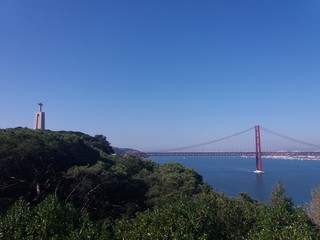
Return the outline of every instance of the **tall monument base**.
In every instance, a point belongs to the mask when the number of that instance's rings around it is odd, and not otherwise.
[[[45,114],[46,113],[42,112],[43,103],[41,102],[37,105],[39,105],[39,111],[35,113],[34,129],[37,130],[37,129],[44,130],[45,128]]]
[[[45,113],[43,112],[36,112],[35,115],[34,129],[37,130],[37,129],[44,130],[45,128]]]

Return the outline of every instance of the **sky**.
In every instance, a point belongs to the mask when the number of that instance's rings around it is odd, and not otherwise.
[[[0,128],[25,127],[32,128],[39,101],[44,103],[43,109],[46,115],[46,129],[80,131],[91,135],[104,134],[113,146],[134,148],[145,151],[173,148],[205,142],[229,135],[257,125],[261,126],[294,138],[320,145],[320,0],[243,0],[204,0],[200,1],[182,0],[95,0],[66,0],[44,1],[0,0]]]

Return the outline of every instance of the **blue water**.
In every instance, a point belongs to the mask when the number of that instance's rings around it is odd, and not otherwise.
[[[246,192],[253,198],[268,204],[271,191],[277,181],[281,181],[286,190],[286,196],[292,198],[294,204],[304,206],[311,198],[310,193],[312,189],[320,183],[320,161],[304,160],[272,159],[263,159],[263,166],[264,174],[255,174],[255,158],[229,157],[152,157],[151,160],[161,164],[168,162],[178,162],[185,166],[193,169],[203,176],[203,180],[216,190],[235,197],[241,192]]]

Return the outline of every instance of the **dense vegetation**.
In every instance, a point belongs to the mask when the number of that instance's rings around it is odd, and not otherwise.
[[[285,196],[285,191],[281,183],[277,183],[271,195],[270,206],[257,202],[244,193],[239,194],[239,198],[232,198],[216,192],[203,183],[201,176],[194,171],[175,163],[161,165],[132,156],[123,157],[112,155],[113,149],[104,136],[98,135],[93,137],[79,132],[66,132],[38,131],[22,128],[0,130],[0,239],[319,239],[319,189],[313,190],[313,199],[308,208],[309,215],[301,208],[293,206],[290,199]]]

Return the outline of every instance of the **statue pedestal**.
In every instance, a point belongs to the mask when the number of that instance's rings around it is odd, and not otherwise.
[[[35,115],[34,129],[39,129],[44,130],[45,128],[45,113],[43,112],[36,112]]]

